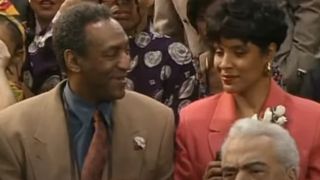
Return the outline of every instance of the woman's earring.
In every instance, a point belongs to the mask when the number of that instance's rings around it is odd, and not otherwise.
[[[272,70],[271,63],[269,60],[268,63],[266,65],[265,69],[265,73],[268,77],[269,76],[272,74]]]

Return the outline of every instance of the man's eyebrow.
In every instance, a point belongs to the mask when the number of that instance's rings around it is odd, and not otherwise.
[[[107,50],[119,50],[120,49],[130,47],[125,44],[115,44],[113,45],[108,45],[104,47],[106,51]]]
[[[223,168],[222,166],[222,171],[237,171],[238,169],[238,168],[231,166],[224,166]]]
[[[254,161],[256,162],[251,162],[246,164],[239,168],[248,169],[252,167],[252,166],[256,166],[267,167],[269,166],[265,163],[258,161]],[[238,169],[237,167],[231,166],[226,166],[222,167],[222,170],[225,171],[237,171]]]
[[[244,165],[243,165],[242,169],[243,168],[247,169],[253,166],[258,166],[269,167],[266,163],[258,161],[253,161],[255,162],[251,162]]]

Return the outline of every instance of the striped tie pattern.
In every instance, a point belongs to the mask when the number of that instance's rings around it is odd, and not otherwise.
[[[99,110],[96,110],[93,117],[94,127],[95,130],[86,156],[84,162],[83,168],[81,172],[81,180],[101,180],[102,178],[104,168],[107,162],[108,156],[108,137],[107,128],[104,122],[103,116]]]

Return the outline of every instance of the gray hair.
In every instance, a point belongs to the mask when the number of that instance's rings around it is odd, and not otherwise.
[[[228,142],[235,138],[253,136],[253,137],[264,136],[268,137],[274,140],[274,144],[277,152],[277,155],[281,163],[287,168],[294,168],[298,174],[299,168],[299,153],[296,144],[294,140],[291,136],[288,131],[279,125],[267,122],[259,121],[254,119],[248,118],[244,118],[246,119],[241,119],[235,122],[235,123],[231,128],[227,137],[222,147],[222,156],[223,158]]]

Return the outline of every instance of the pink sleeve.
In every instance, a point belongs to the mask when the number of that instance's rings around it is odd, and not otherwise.
[[[316,133],[313,142],[314,140],[313,146],[311,150],[307,172],[307,175],[306,180],[319,180],[320,178],[320,126],[320,122],[318,122],[316,131],[314,132]],[[316,116],[318,117],[318,120],[320,120],[320,116]]]
[[[187,140],[188,138],[188,129],[186,120],[183,115],[183,114],[184,113],[180,114],[180,123],[177,129],[176,140],[176,147],[175,154],[176,156],[175,163],[174,180],[195,180],[199,179],[196,175],[195,169],[192,164],[189,153],[188,148]]]

